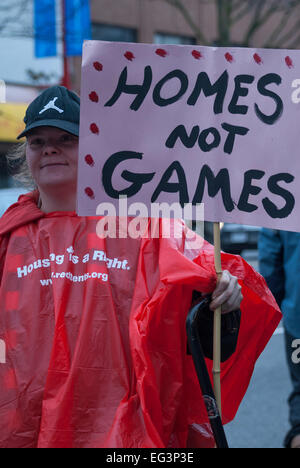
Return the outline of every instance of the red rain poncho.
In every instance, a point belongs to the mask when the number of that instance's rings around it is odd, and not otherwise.
[[[29,447],[106,447],[147,448],[180,447],[214,444],[191,356],[187,355],[185,322],[193,290],[210,293],[216,286],[213,249],[207,242],[199,252],[185,250],[185,239],[99,239],[96,234],[97,218],[80,218],[74,213],[60,212],[45,214],[37,208],[33,195],[23,197],[5,213],[0,222],[0,447],[18,448]],[[281,319],[281,314],[263,279],[240,257],[222,254],[222,266],[240,279],[243,295],[241,328],[236,353],[222,366],[222,389],[223,419],[225,423],[233,419],[249,384],[255,363]],[[190,436],[192,426],[201,430],[197,433],[205,438],[204,443]]]

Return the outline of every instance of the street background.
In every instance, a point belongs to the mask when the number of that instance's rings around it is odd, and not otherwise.
[[[288,417],[288,407],[287,400],[291,390],[291,385],[285,356],[283,328],[280,324],[257,363],[250,386],[236,416],[235,420],[224,427],[230,448],[283,448],[283,441],[289,428]],[[241,254],[254,268],[258,270],[257,250],[244,252]]]

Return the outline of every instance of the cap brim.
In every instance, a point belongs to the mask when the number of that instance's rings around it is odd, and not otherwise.
[[[35,122],[26,128],[16,139],[20,139],[24,137],[32,130],[36,128],[41,127],[48,126],[58,128],[74,135],[79,136],[79,124],[72,122],[65,121],[59,120],[47,119],[49,120],[42,120]]]

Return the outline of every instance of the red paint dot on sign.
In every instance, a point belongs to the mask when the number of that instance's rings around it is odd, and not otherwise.
[[[96,102],[96,104],[99,100],[98,94],[94,91],[89,94],[89,98],[92,102]]]
[[[97,125],[98,124],[93,123],[90,125],[90,129],[93,134],[99,134],[99,129]]]
[[[98,71],[102,71],[103,70],[103,66],[100,62],[96,61],[93,63],[94,68]]]
[[[165,57],[168,55],[167,51],[163,49],[157,49],[156,52],[157,55],[164,58]]]
[[[89,198],[94,199],[95,197],[93,190],[89,187],[85,188],[85,193]]]
[[[293,67],[293,63],[291,58],[288,56],[285,58],[285,61],[288,67],[291,68]]]
[[[192,53],[193,57],[198,60],[202,58],[202,56],[201,52],[197,51],[198,50],[193,50]]]
[[[233,60],[233,56],[229,53],[226,53],[225,55],[225,59],[230,63],[232,63],[234,59]]]
[[[93,157],[89,154],[85,156],[85,162],[90,166],[94,166],[95,162],[94,164],[94,160]]]
[[[127,60],[132,61],[136,58],[135,57],[133,53],[129,51],[127,51],[124,55],[124,56]]]
[[[253,56],[254,59],[257,64],[262,64],[262,59],[256,52]]]

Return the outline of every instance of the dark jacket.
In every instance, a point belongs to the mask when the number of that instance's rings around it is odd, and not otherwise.
[[[267,229],[261,229],[259,240],[259,260],[260,272],[265,279],[277,302],[282,311],[284,324],[289,334],[295,337],[300,337],[300,240],[300,233],[291,232]]]

